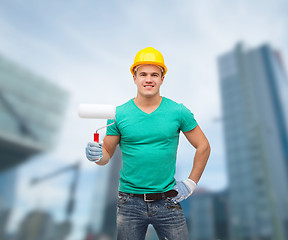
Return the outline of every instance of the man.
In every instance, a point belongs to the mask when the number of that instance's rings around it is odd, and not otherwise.
[[[210,154],[210,146],[208,141],[194,118],[194,116],[183,104],[179,104],[167,98],[160,96],[160,89],[167,71],[162,54],[154,48],[149,47],[139,51],[130,70],[137,88],[137,94],[135,98],[116,108],[115,124],[108,127],[103,145],[96,143],[88,143],[86,150],[86,156],[90,161],[94,161],[99,165],[106,165],[114,153],[119,143],[122,154],[123,163],[120,173],[120,181],[117,208],[117,240],[141,240],[145,238],[148,225],[152,224],[158,235],[159,239],[180,240],[188,239],[188,234],[186,222],[180,202],[190,196],[195,188],[203,172]],[[193,167],[187,180],[178,182],[174,180],[176,159],[180,130],[196,150]],[[113,122],[115,120],[108,120],[108,124]]]

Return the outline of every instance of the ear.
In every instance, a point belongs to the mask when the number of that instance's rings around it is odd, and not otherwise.
[[[161,85],[162,85],[164,80],[164,76],[162,76],[161,81]]]
[[[133,79],[135,84],[136,84],[136,77],[137,76],[133,75]]]

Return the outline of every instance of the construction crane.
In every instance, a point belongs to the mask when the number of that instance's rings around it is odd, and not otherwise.
[[[79,176],[80,165],[80,161],[79,161],[74,164],[60,169],[56,171],[41,177],[38,177],[31,180],[31,185],[35,185],[43,182],[59,175],[68,171],[74,171],[74,176],[70,185],[69,193],[69,197],[66,205],[65,214],[65,221],[58,225],[58,229],[56,230],[57,236],[56,240],[64,239],[67,237],[70,232],[71,228],[71,225],[70,218],[74,210],[75,204],[75,193],[78,180]]]

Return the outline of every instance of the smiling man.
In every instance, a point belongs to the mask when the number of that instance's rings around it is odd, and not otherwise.
[[[149,47],[139,51],[136,55],[134,62],[130,69],[137,88],[137,96],[126,103],[116,108],[115,124],[108,126],[103,146],[97,143],[88,143],[86,150],[86,155],[89,160],[101,165],[107,164],[113,155],[119,143],[122,154],[122,167],[120,172],[119,189],[117,208],[117,240],[144,240],[148,225],[152,224],[160,239],[179,240],[188,240],[188,232],[186,222],[180,202],[190,196],[196,187],[208,160],[210,153],[210,146],[208,141],[195,119],[193,113],[182,104],[177,103],[160,95],[160,89],[167,71],[162,54],[154,48]],[[183,181],[176,181],[174,177],[175,173],[176,158],[180,132],[181,130],[187,139],[196,150],[192,169],[188,178]],[[108,120],[108,124],[113,122],[115,120]]]

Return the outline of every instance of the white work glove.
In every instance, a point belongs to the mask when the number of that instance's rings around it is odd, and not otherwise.
[[[104,142],[99,143],[95,142],[90,142],[87,144],[86,151],[86,156],[89,161],[95,162],[99,162],[101,159],[103,155],[102,149],[103,143]]]
[[[186,199],[192,194],[195,189],[197,185],[194,181],[188,178],[184,181],[176,181],[176,183],[174,187],[174,191],[175,189],[178,193],[177,196],[174,197],[169,200],[173,201],[174,203],[178,203]]]

